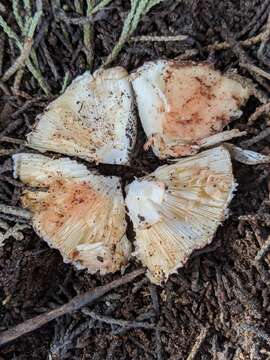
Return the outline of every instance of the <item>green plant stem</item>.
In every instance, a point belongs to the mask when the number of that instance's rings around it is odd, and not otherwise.
[[[99,1],[101,2],[99,3],[94,7],[89,15],[92,15],[96,13],[101,10],[111,2],[113,0],[101,0],[103,1]]]
[[[29,58],[28,58],[25,63],[29,70],[38,82],[40,86],[47,96],[50,92],[49,89],[39,69],[36,69]],[[8,36],[10,38],[16,41],[15,42],[15,43],[20,50],[21,51],[23,51],[23,46],[17,35],[8,25],[1,15],[0,16],[0,27],[2,27],[4,31]]]
[[[88,65],[90,69],[91,70],[93,63],[94,58],[93,47],[93,24],[89,23],[90,24],[86,24],[83,26],[84,36],[84,44],[86,53],[86,57]],[[90,16],[92,11],[94,7],[94,1],[92,0],[86,0],[87,2],[87,16]]]
[[[107,58],[103,66],[108,66],[117,56],[136,29],[140,20],[151,8],[159,3],[165,0],[131,0],[131,8],[129,13],[124,23],[123,29],[119,39],[117,43],[112,50],[112,51]]]

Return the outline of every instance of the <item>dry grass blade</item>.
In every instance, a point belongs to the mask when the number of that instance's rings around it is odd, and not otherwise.
[[[0,347],[28,333],[37,329],[51,321],[59,317],[73,312],[78,310],[83,307],[91,304],[111,290],[115,289],[132,281],[137,277],[144,273],[144,269],[139,269],[130,273],[115,280],[110,283],[103,286],[98,287],[83,294],[75,297],[67,303],[59,307],[44,314],[42,314],[26,321],[4,332],[0,333]]]

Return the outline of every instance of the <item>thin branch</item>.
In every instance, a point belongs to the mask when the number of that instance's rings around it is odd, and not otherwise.
[[[17,0],[12,0],[12,7],[14,16],[17,23],[22,33],[24,30],[24,26],[22,18],[19,11],[19,1]]]
[[[90,15],[86,16],[82,16],[74,18],[67,16],[65,12],[61,9],[56,9],[55,15],[57,20],[60,20],[67,24],[72,25],[84,25],[94,23],[94,22],[102,19],[105,18],[105,14],[100,14],[93,16],[92,12]]]
[[[261,116],[265,114],[265,115],[269,116],[270,110],[270,102],[267,103],[262,105],[257,108],[256,108],[255,112],[251,115],[248,121],[248,125],[253,125]]]
[[[26,38],[25,42],[21,51],[21,54],[4,74],[1,80],[4,82],[10,79],[10,77],[23,67],[31,52],[33,41],[31,38]]]
[[[44,79],[39,69],[36,69],[35,67],[30,60],[31,59],[26,59],[26,64],[29,70],[38,82],[40,86],[46,94],[49,94],[49,88]],[[20,40],[17,35],[8,25],[1,15],[0,16],[0,27],[2,27],[4,31],[8,36],[11,39],[15,40],[15,42],[18,48],[22,51],[23,47],[23,46]],[[33,28],[36,23],[36,18],[34,22],[33,20]],[[31,32],[33,31],[32,29]]]
[[[70,80],[70,75],[69,71],[67,71],[64,76],[62,85],[61,89],[60,94],[64,93],[64,92],[66,89]]]
[[[0,35],[0,77],[2,74],[3,62],[5,50],[5,36],[6,36],[4,32],[1,32]]]
[[[269,236],[265,243],[258,252],[255,258],[255,262],[261,262],[264,258],[270,251],[270,238]]]
[[[18,152],[18,150],[16,149],[0,149],[0,157],[3,156],[7,156],[12,155]]]
[[[241,31],[236,34],[236,38],[238,39],[242,37],[244,35],[252,30],[253,32],[258,24],[259,26],[263,23],[261,21],[263,20],[264,23],[266,17],[267,17],[269,11],[268,6],[269,8],[269,0],[265,0],[260,6],[256,7],[255,14],[254,18],[250,21],[249,21],[245,27],[241,29]]]
[[[44,314],[39,315],[20,324],[4,332],[0,333],[0,346],[3,346],[12,341],[28,333],[40,328],[42,326],[55,319],[68,313],[71,313],[78,310],[84,306],[92,304],[98,299],[110,291],[121,286],[133,281],[137,277],[145,273],[145,269],[138,269],[108,284],[98,287],[83,294],[75,297],[67,303],[59,307]]]
[[[221,36],[232,45],[232,49],[235,54],[239,59],[239,66],[247,70],[256,80],[259,84],[269,91],[270,91],[270,88],[268,82],[263,78],[270,78],[270,75],[263,70],[256,66],[252,64],[252,60],[248,54],[246,53],[244,49],[237,40],[236,41],[233,35],[229,30],[225,22],[223,20],[222,22],[222,27]]]
[[[86,57],[89,68],[92,69],[92,67],[94,59],[94,54],[93,45],[94,45],[93,41],[94,31],[93,26],[91,23],[83,26],[84,38],[83,40],[84,42]],[[92,0],[87,0],[87,16],[90,16],[92,12],[94,5],[94,1]]]
[[[93,44],[94,46],[93,39],[94,32],[93,25],[90,23],[88,24],[83,25],[83,36],[84,50],[86,57],[87,62],[91,71],[93,63],[94,57],[94,55]],[[94,8],[94,1],[92,0],[87,0],[87,11],[86,15],[90,17],[92,13]],[[77,12],[81,15],[83,15],[83,9],[81,4],[79,1],[75,1],[74,5]]]
[[[268,61],[265,61],[264,50],[269,40],[270,36],[270,13],[269,13],[267,21],[265,28],[264,34],[264,38],[260,45],[259,50],[258,48],[257,55],[258,59],[260,59],[264,64],[268,65]]]
[[[53,100],[54,97],[53,96],[41,95],[42,96],[37,96],[28,100],[17,110],[11,115],[11,118],[14,119],[18,118],[20,115],[33,105],[42,101],[48,101]],[[4,134],[0,134],[0,136],[2,135]]]
[[[31,5],[29,0],[23,0],[24,4],[25,16],[25,21],[24,30],[23,34],[26,36],[29,30],[29,28],[31,25],[31,18],[32,20],[31,11]],[[38,6],[37,7],[38,9]]]
[[[132,0],[131,3],[131,8],[125,21],[122,30],[121,34],[118,41],[105,61],[104,66],[108,66],[118,55],[124,46],[136,29],[142,17],[149,12],[151,8],[159,3],[165,0]]]
[[[2,91],[5,95],[10,96],[11,94],[9,89],[6,84],[4,84],[1,80],[0,78],[0,90],[2,90]]]
[[[3,142],[11,143],[15,144],[24,145],[27,143],[25,141],[20,139],[8,137],[6,136],[1,136],[0,134],[0,143]]]
[[[91,12],[92,15],[96,13],[101,10],[111,2],[113,0],[101,0],[100,3],[97,4]]]
[[[31,213],[28,211],[24,209],[19,208],[10,206],[4,204],[0,204],[0,212],[4,214],[11,215],[12,215],[23,218],[29,220],[31,219]]]
[[[19,91],[19,90],[21,83],[24,73],[24,69],[19,69],[14,78],[14,81],[12,89],[12,93],[14,94]]]
[[[95,311],[90,311],[90,310],[86,308],[81,311],[86,315],[90,316],[92,319],[96,320],[112,325],[117,325],[121,327],[130,328],[137,328],[152,329],[156,329],[156,324],[150,324],[146,322],[135,321],[131,321],[119,319],[116,319],[111,317],[100,315],[94,312]]]
[[[131,37],[130,42],[175,42],[184,41],[189,38],[188,37],[187,35],[166,36],[153,36],[149,35],[151,36],[143,36]]]
[[[36,28],[42,15],[42,11],[37,11],[34,15],[34,16],[30,24],[28,32],[28,36],[29,38],[33,38]]]
[[[254,325],[246,323],[243,323],[239,324],[239,330],[242,331],[240,330],[244,331],[249,332],[260,338],[264,340],[268,343],[270,342],[270,335],[269,335],[262,329]]]
[[[195,359],[196,356],[200,348],[206,337],[208,333],[209,327],[204,327],[201,331],[199,335],[196,340],[195,344],[194,344],[192,349],[186,360],[191,360]]]
[[[238,43],[244,47],[249,47],[257,44],[263,42],[267,34],[265,33],[267,32],[262,32],[262,33],[242,41],[238,41],[240,42]],[[232,48],[233,46],[232,44],[226,41],[222,42],[216,42],[213,44],[208,45],[205,47],[203,47],[203,50],[211,51],[216,50],[214,51],[225,50]]]
[[[239,65],[244,68],[248,70],[249,71],[256,73],[261,76],[269,80],[270,80],[270,74],[262,69],[258,67],[255,65],[247,63],[240,62]]]
[[[269,136],[270,136],[270,127],[268,127],[262,131],[257,135],[248,140],[242,141],[240,144],[241,147],[248,147],[253,145],[264,139]]]

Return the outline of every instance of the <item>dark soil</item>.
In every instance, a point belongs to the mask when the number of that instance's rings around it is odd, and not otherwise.
[[[270,283],[269,264],[266,256],[259,266],[255,261],[255,257],[270,234],[269,165],[246,166],[234,162],[234,173],[239,185],[237,193],[230,206],[230,216],[218,231],[212,244],[207,248],[197,252],[177,274],[172,276],[164,287],[155,287],[142,278],[131,284],[121,287],[98,301],[91,309],[97,313],[111,318],[133,320],[146,320],[150,323],[159,324],[162,330],[132,329],[119,331],[119,327],[92,319],[80,312],[63,317],[1,349],[0,359],[33,359],[150,360],[214,359],[219,360],[270,359]],[[225,71],[234,67],[241,74],[253,80],[261,90],[268,92],[270,87],[269,81],[251,73],[238,65],[242,62],[254,64],[269,72],[269,43],[265,44],[263,55],[258,56],[259,44],[243,48],[239,47],[238,42],[260,33],[266,23],[270,8],[270,0],[183,0],[167,0],[152,9],[141,21],[135,35],[171,35],[186,34],[189,38],[185,42],[128,43],[115,61],[131,70],[151,59],[178,57],[190,48],[198,50],[193,60],[213,62],[217,68]],[[117,278],[120,274],[104,276],[90,275],[63,263],[58,251],[49,248],[46,243],[37,237],[31,228],[25,228],[22,240],[8,239],[0,250],[0,332],[29,318],[63,304],[76,295]],[[23,188],[21,184],[12,180],[10,154],[20,151],[22,146],[4,140],[3,135],[22,140],[36,117],[52,98],[44,95],[26,69],[18,93],[12,92],[14,77],[3,86],[0,82],[0,149],[8,150],[7,156],[0,152],[0,202],[19,207],[19,196]],[[64,76],[68,71],[72,79],[87,68],[82,42],[82,27],[55,20],[51,5],[59,2],[43,0],[44,14],[35,39],[35,45],[40,68],[53,94],[59,94]],[[110,52],[121,32],[123,22],[129,9],[129,0],[114,0],[94,25],[94,69],[98,68]],[[137,149],[132,165],[124,168],[105,166],[100,167],[101,173],[121,175],[124,183],[155,169],[160,163],[150,151],[145,153],[140,149],[145,137],[140,130]],[[248,131],[247,139],[257,134],[267,126],[267,119],[264,115],[252,126],[247,126],[247,119],[260,103],[254,96],[246,106],[242,118],[233,123],[233,127]],[[3,53],[2,74],[11,65],[19,54],[17,48],[0,32],[0,65]],[[5,0],[0,8],[0,13],[15,31],[19,34],[12,12],[11,1]],[[236,46],[226,50],[210,51],[206,46],[226,39]],[[266,154],[270,153],[269,143],[266,138],[249,148]],[[207,332],[196,355],[191,354],[192,349],[203,328]],[[62,2],[67,15],[76,16],[73,1],[67,0]],[[0,218],[12,226],[22,220],[0,213]],[[141,266],[134,262],[127,270]]]

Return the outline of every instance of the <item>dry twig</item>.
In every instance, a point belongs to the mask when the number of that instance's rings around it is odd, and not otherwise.
[[[266,36],[266,32],[263,32],[255,36],[242,41],[239,41],[239,44],[244,47],[249,47],[257,44],[263,42]],[[211,51],[216,50],[214,51],[226,50],[231,48],[234,46],[229,42],[226,41],[222,42],[217,42],[213,44],[207,45],[207,46],[202,49],[204,50]]]
[[[269,117],[270,113],[270,102],[267,103],[262,105],[257,108],[256,108],[255,112],[251,115],[248,121],[248,125],[253,125],[261,116],[265,114],[265,115]]]
[[[249,332],[260,338],[264,340],[268,343],[270,343],[270,335],[267,334],[264,330],[260,328],[255,325],[246,323],[242,323],[240,324],[239,325],[239,330],[242,331]]]
[[[78,310],[83,307],[91,304],[104,295],[108,292],[112,290],[128,283],[132,281],[137,277],[144,273],[144,269],[139,269],[130,273],[115,280],[108,284],[98,287],[83,294],[75,297],[70,301],[63,305],[44,314],[39,315],[20,324],[10,329],[0,333],[0,347],[24,335],[37,329],[51,321],[59,317],[73,312]]]
[[[246,63],[240,62],[239,65],[244,68],[248,70],[249,72],[253,72],[256,73],[261,76],[267,79],[268,80],[270,80],[270,74],[257,66],[249,63]]]
[[[256,256],[254,261],[254,265],[257,269],[257,270],[260,274],[263,281],[268,285],[270,284],[270,278],[269,271],[265,264],[264,263],[264,259],[268,254],[270,250],[270,236],[261,247]]]
[[[255,144],[264,139],[270,135],[270,127],[267,127],[267,128],[263,130],[257,135],[248,140],[242,141],[240,144],[240,146],[247,147],[251,146]]]
[[[266,255],[270,252],[270,237],[269,237],[261,248],[258,252],[255,258],[255,262],[261,262]]]
[[[208,333],[209,327],[203,327],[198,337],[197,338],[195,343],[191,351],[186,360],[191,360],[195,359],[196,356],[202,344],[206,338],[206,337]]]
[[[16,144],[24,145],[25,143],[25,141],[20,139],[13,138],[5,136],[0,136],[0,143],[3,142],[11,143]]]
[[[0,232],[0,245],[1,247],[4,243],[4,241],[11,237],[18,241],[19,241],[23,240],[24,236],[22,232],[21,231],[25,229],[31,227],[27,224],[20,224],[16,223],[15,225],[4,229],[6,231],[3,233]],[[0,222],[4,223],[2,221],[2,220]],[[0,227],[1,227],[1,223],[0,223]]]
[[[91,317],[92,319],[103,322],[110,325],[117,325],[124,328],[137,328],[152,329],[156,329],[156,325],[140,321],[131,321],[119,319],[117,319],[110,317],[101,315],[89,310],[90,309],[85,308],[83,310],[82,308],[83,315],[84,314]]]
[[[130,42],[175,42],[184,41],[189,37],[186,35],[166,36],[154,36],[148,35],[150,36],[143,36],[131,37]]]
[[[264,51],[265,48],[268,41],[269,41],[270,35],[270,13],[268,16],[267,22],[265,28],[265,30],[263,34],[263,40],[260,45],[259,50],[258,48],[257,55],[258,57],[264,64],[269,65],[269,62],[265,60]]]
[[[0,212],[7,215],[11,215],[23,218],[29,220],[31,219],[31,216],[30,212],[24,209],[19,208],[10,206],[4,204],[0,204]]]

